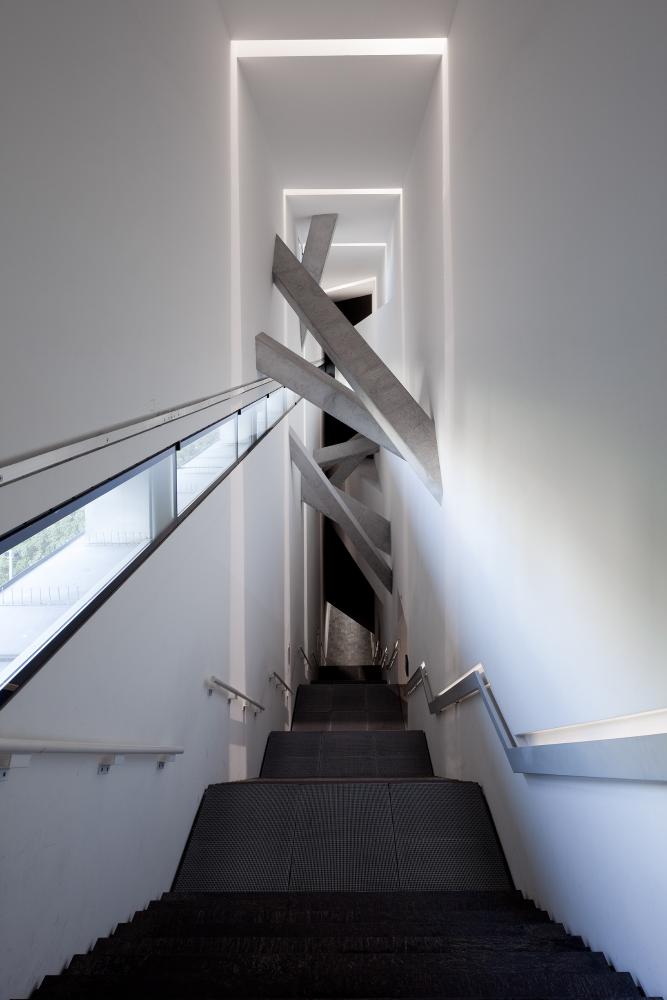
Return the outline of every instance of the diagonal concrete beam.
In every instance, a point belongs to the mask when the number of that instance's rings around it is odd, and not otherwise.
[[[365,459],[366,455],[357,455],[343,460],[335,466],[329,475],[329,481],[334,485],[338,487],[342,487],[346,480],[352,473]]]
[[[302,477],[302,491],[305,489],[309,504],[339,525],[352,542],[385,589],[392,593],[393,579],[392,570],[380,555],[368,534],[350,508],[344,501],[339,490],[332,486],[294,431],[290,428],[290,451],[292,462],[298,467]]]
[[[387,554],[391,555],[391,524],[384,517],[343,491],[336,488],[343,502],[358,521],[375,546]],[[302,477],[302,499],[308,504],[323,513],[320,508],[318,495]]]
[[[319,286],[333,238],[338,214],[322,214],[312,216],[303,256],[302,263],[304,267]],[[303,348],[307,331],[306,325],[301,321],[300,326],[301,344]]]
[[[397,454],[396,448],[354,392],[295,353],[265,334],[261,333],[256,336],[256,364],[258,371],[286,386],[324,411],[330,414],[381,446]]]
[[[341,498],[357,519],[373,542],[379,549],[389,555],[391,554],[391,523],[384,517],[344,491],[338,489]]]
[[[338,524],[334,524],[334,529],[339,538],[350,556],[354,561],[357,566],[379,600],[382,601],[385,599],[385,590],[356,545],[354,545],[349,537],[341,528]]]
[[[409,463],[438,501],[442,500],[442,487],[434,423],[326,294],[280,238],[276,236],[273,265],[273,279],[275,284],[326,353],[345,377],[395,447]]]
[[[343,459],[359,456],[364,457],[379,451],[379,445],[362,435],[357,434],[348,440],[335,445],[314,450],[313,457],[322,469],[326,470],[338,465]]]

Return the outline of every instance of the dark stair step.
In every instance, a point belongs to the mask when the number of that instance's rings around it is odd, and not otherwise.
[[[628,973],[551,973],[536,971],[514,972],[449,972],[446,960],[434,956],[354,955],[324,957],[317,961],[286,955],[254,958],[250,966],[238,961],[190,962],[182,973],[166,969],[161,960],[156,961],[154,972],[147,961],[143,968],[134,966],[125,973],[98,975],[67,973],[60,977],[48,977],[39,995],[96,997],[116,991],[126,996],[130,990],[145,997],[153,993],[164,998],[243,996],[293,998],[464,997],[494,1000],[521,1000],[563,997],[599,1000],[623,997],[639,998],[640,994]]]
[[[269,920],[275,923],[283,920],[311,922],[326,920],[341,922],[386,920],[396,925],[396,921],[415,920],[423,924],[431,921],[460,920],[497,921],[548,922],[548,915],[522,896],[518,890],[509,891],[435,892],[350,893],[338,892],[265,894],[261,893],[238,894],[234,893],[167,893],[159,900],[151,902],[146,910],[135,915],[135,920],[144,918],[215,921],[246,919]]]
[[[356,683],[374,683],[387,684],[386,676],[380,667],[372,664],[364,664],[353,666],[329,664],[318,668],[315,684]]]
[[[529,916],[518,918],[516,914],[494,913],[492,920],[483,913],[456,914],[454,919],[430,919],[374,920],[369,915],[363,920],[345,919],[345,914],[324,912],[305,917],[294,913],[265,915],[260,919],[253,915],[240,915],[223,920],[204,917],[193,918],[187,914],[169,919],[146,916],[118,926],[115,933],[119,938],[130,939],[175,937],[181,934],[190,937],[243,936],[304,936],[313,937],[393,935],[400,931],[404,935],[434,935],[455,941],[462,938],[519,941],[535,941],[567,938],[561,925],[552,923],[539,914],[536,919]]]
[[[480,787],[472,782],[435,781],[263,782],[218,784],[207,789],[173,887],[176,891],[197,892],[366,891],[510,889],[511,879]]]
[[[331,778],[338,777],[371,778],[400,778],[433,777],[433,771],[425,734],[421,731],[344,733],[334,732],[271,732],[268,738],[260,778],[267,779]]]
[[[182,934],[169,936],[145,935],[141,937],[121,934],[99,940],[90,955],[126,956],[150,954],[159,955],[208,955],[246,953],[312,953],[365,951],[380,953],[445,953],[448,957],[469,960],[477,953],[486,960],[497,955],[540,956],[585,954],[591,957],[580,938],[568,936],[562,931],[540,936],[536,935],[440,935],[436,933],[393,933],[387,928],[384,932],[354,928],[351,932],[337,935],[326,933],[304,935],[303,933],[269,935],[230,930],[224,933],[194,935],[185,927]]]
[[[519,889],[508,888],[501,890],[473,890],[417,892],[408,890],[389,893],[317,892],[306,894],[295,892],[265,892],[247,893],[241,896],[235,893],[164,892],[160,898],[150,902],[146,911],[168,907],[196,906],[202,909],[233,912],[243,909],[285,910],[323,909],[377,912],[378,907],[386,909],[387,913],[417,912],[435,914],[445,911],[511,909],[537,909],[532,901],[524,897]]]
[[[384,684],[350,683],[299,685],[295,702],[291,730],[337,730],[341,731],[388,730],[404,730],[403,708],[399,693],[394,686]]]
[[[191,970],[223,979],[247,962],[254,969],[263,964],[284,974],[291,960],[302,974],[321,981],[320,967],[333,974],[333,962],[344,964],[366,962],[366,973],[376,963],[395,963],[395,971],[407,976],[425,966],[445,980],[452,976],[517,975],[531,976],[537,974],[555,979],[561,975],[611,975],[604,956],[586,951],[559,953],[510,952],[505,954],[478,949],[456,952],[444,952],[424,948],[414,951],[396,945],[390,948],[379,946],[379,939],[352,940],[347,948],[303,951],[294,947],[275,949],[230,948],[230,953],[221,955],[219,951],[185,951],[177,953],[112,953],[101,951],[74,957],[67,971],[68,976],[80,975],[144,977],[172,975],[176,978],[187,976]]]

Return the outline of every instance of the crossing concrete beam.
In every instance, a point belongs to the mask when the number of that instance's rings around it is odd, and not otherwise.
[[[276,236],[273,265],[273,279],[275,284],[326,353],[345,377],[400,454],[405,458],[438,501],[442,500],[442,487],[434,423],[405,388],[326,294],[280,238]]]
[[[346,550],[355,563],[377,597],[381,602],[386,597],[385,589],[379,580],[376,574],[371,568],[361,552],[339,525],[334,523],[334,529]]]
[[[344,491],[337,489],[340,496],[374,543],[382,551],[391,555],[391,523],[384,517]]]
[[[370,536],[350,507],[343,498],[343,494],[331,484],[294,431],[290,428],[290,452],[292,461],[300,471],[302,478],[302,493],[305,501],[336,523],[340,527],[385,589],[391,593],[393,584],[392,570],[380,555]]]
[[[337,465],[344,459],[359,456],[363,458],[379,451],[379,444],[358,434],[348,440],[340,443],[315,450],[312,456],[322,469],[327,470]]]
[[[366,456],[362,454],[353,456],[345,459],[332,468],[329,477],[329,481],[337,487],[342,487],[346,480],[359,465],[365,460]]]
[[[303,256],[302,263],[304,267],[316,282],[320,284],[326,262],[333,238],[338,214],[322,214],[312,216]],[[307,331],[306,325],[301,320],[300,325],[301,344],[303,348]]]
[[[341,383],[316,367],[288,348],[261,332],[256,337],[256,364],[258,371],[286,386],[324,411],[330,414],[371,440],[397,454],[396,448],[368,411],[357,395]]]

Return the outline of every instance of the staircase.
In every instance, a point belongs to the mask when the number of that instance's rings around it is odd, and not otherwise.
[[[600,953],[593,953],[515,890],[480,786],[434,777],[424,733],[403,729],[400,698],[388,685],[354,684],[302,686],[298,691],[292,732],[270,734],[259,779],[211,786],[205,793],[171,892],[97,943],[89,954],[76,956],[61,976],[48,976],[34,995],[40,998],[250,998],[589,998],[637,998],[641,995],[628,974],[614,972]]]

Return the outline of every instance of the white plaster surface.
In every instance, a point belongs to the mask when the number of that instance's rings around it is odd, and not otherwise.
[[[213,393],[230,385],[227,329],[229,321],[229,43],[216,0],[139,0],[135,3],[90,4],[84,0],[66,0],[57,4],[27,0],[0,7],[0,90],[2,94],[0,166],[0,300],[2,304],[2,362],[0,366],[0,460],[44,448]]]
[[[667,534],[664,452],[667,294],[663,271],[667,252],[667,132],[663,108],[667,77],[662,40],[667,30],[667,8],[660,2],[490,3],[460,0],[448,42],[451,145],[451,191],[443,193],[436,153],[443,136],[434,93],[405,183],[405,302],[404,375],[420,402],[433,406],[442,458],[446,502],[440,511],[403,464],[384,454],[378,458],[392,522],[396,587],[405,608],[412,668],[426,659],[435,691],[481,660],[513,732],[526,732],[666,707],[667,677],[664,671]],[[664,995],[667,985],[663,929],[667,921],[667,871],[662,861],[667,830],[667,802],[662,785],[513,776],[478,699],[431,719],[419,690],[410,701],[410,726],[426,729],[437,771],[483,783],[517,885],[615,964],[634,973],[648,995]],[[394,628],[397,605],[385,607],[386,626]],[[447,220],[451,205],[451,253]]]

